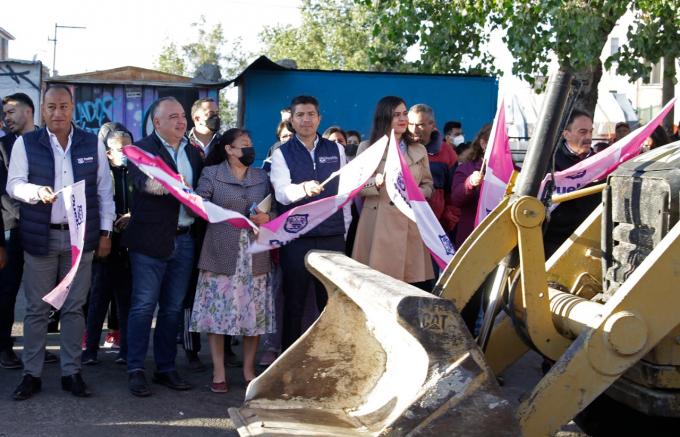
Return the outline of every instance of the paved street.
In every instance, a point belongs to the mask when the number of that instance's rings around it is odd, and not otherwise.
[[[43,376],[43,391],[27,401],[18,402],[11,400],[11,393],[20,380],[21,370],[0,369],[0,437],[37,436],[41,435],[57,436],[88,435],[143,436],[147,437],[164,436],[208,436],[217,435],[231,437],[238,436],[227,414],[227,408],[240,405],[246,392],[241,369],[229,369],[230,392],[223,395],[214,394],[207,389],[211,374],[210,370],[200,373],[189,373],[186,361],[180,346],[178,354],[178,370],[195,386],[191,391],[178,392],[152,383],[153,396],[146,398],[136,398],[128,393],[125,367],[114,363],[117,352],[105,349],[100,351],[101,364],[94,366],[85,366],[83,375],[93,392],[93,398],[79,399],[61,390],[59,364],[46,364]],[[540,378],[540,358],[534,354],[528,354],[525,358],[507,371],[505,375],[506,384],[504,388],[510,399],[518,400],[523,392]],[[572,425],[566,427],[559,435],[565,437],[584,436]],[[58,354],[58,335],[50,334],[48,348]],[[17,337],[17,350],[21,350],[21,323],[17,322],[14,327],[14,333]],[[19,318],[23,316],[23,300],[21,294],[17,306]],[[203,350],[200,355],[204,363],[209,364],[208,350]],[[153,369],[153,362],[149,359],[146,369]]]

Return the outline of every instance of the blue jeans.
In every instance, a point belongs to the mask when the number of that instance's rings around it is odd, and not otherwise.
[[[176,338],[182,313],[182,306],[188,287],[193,267],[194,251],[194,242],[190,233],[176,236],[174,250],[170,258],[157,258],[130,251],[130,259],[132,275],[132,287],[131,304],[128,320],[128,371],[143,370],[147,351],[153,315],[157,305],[159,306],[154,334],[154,355],[157,371],[166,372],[175,370],[175,359],[177,352]]]

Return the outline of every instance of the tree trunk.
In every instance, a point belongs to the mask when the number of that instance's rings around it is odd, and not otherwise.
[[[596,64],[587,68],[578,71],[574,71],[575,79],[581,81],[582,87],[578,97],[577,98],[575,106],[593,115],[595,111],[598,98],[598,85],[601,79],[603,72],[602,62],[598,59]]]
[[[665,56],[663,59],[663,73],[664,71],[662,90],[662,105],[664,105],[672,99],[674,95],[674,78],[676,74],[675,59],[669,56]],[[672,109],[665,118],[663,122],[663,126],[667,132],[672,135],[673,131],[674,112]]]

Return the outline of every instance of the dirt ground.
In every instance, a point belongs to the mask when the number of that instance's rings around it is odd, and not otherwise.
[[[60,389],[60,370],[58,364],[45,364],[42,392],[27,401],[19,402],[11,400],[11,394],[21,378],[21,370],[0,369],[0,437],[46,436],[99,435],[132,436],[238,436],[227,414],[227,408],[241,405],[245,394],[245,386],[240,369],[228,369],[231,390],[226,394],[215,394],[207,390],[211,375],[210,370],[200,373],[190,373],[180,345],[178,351],[178,371],[194,386],[191,391],[178,392],[152,383],[153,397],[137,399],[128,392],[125,366],[115,364],[116,351],[104,349],[100,351],[101,364],[94,366],[84,366],[83,377],[93,391],[93,397],[85,399],[76,398]],[[504,390],[512,400],[519,401],[525,392],[541,377],[540,358],[531,352],[502,375],[505,381]],[[13,332],[16,337],[15,351],[20,355],[22,347],[23,298],[20,294],[17,304],[17,320]],[[585,436],[572,424],[564,427],[558,436],[563,437]],[[49,334],[48,349],[58,354],[58,334]],[[206,365],[211,361],[205,346],[199,355]],[[154,369],[149,350],[147,369]],[[240,353],[238,345],[235,350]]]

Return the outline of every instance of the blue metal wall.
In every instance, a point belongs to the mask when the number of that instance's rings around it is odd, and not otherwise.
[[[360,131],[364,140],[369,135],[373,113],[377,102],[382,96],[395,95],[402,97],[409,106],[418,103],[426,103],[434,108],[438,126],[441,130],[445,121],[458,120],[462,122],[467,141],[471,140],[480,127],[492,121],[496,110],[498,89],[498,83],[495,78],[458,76],[384,74],[350,72],[284,71],[269,71],[255,70],[244,73],[243,92],[245,103],[244,126],[251,131],[259,162],[264,158],[270,146],[276,141],[275,130],[280,120],[280,110],[288,105],[293,97],[302,94],[313,95],[319,99],[322,118],[319,132],[332,125],[339,125],[346,130],[354,129]]]

